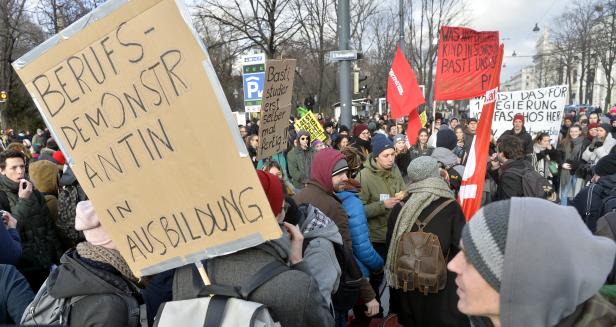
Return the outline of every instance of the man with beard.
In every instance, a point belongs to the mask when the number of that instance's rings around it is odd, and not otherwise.
[[[352,246],[351,235],[348,227],[349,221],[348,215],[344,209],[340,200],[335,193],[339,189],[339,185],[347,180],[348,165],[343,154],[339,151],[329,148],[320,151],[316,154],[312,163],[311,172],[311,179],[307,182],[306,187],[292,198],[298,204],[311,204],[317,208],[334,221],[338,228],[343,240],[343,246],[352,252]],[[362,279],[360,294],[361,300],[365,303],[366,309],[365,314],[368,316],[373,316],[379,312],[379,305],[375,293],[366,279]],[[333,302],[337,312],[337,320],[341,321],[346,318],[346,313],[351,307],[343,308],[337,307],[336,301]],[[351,299],[352,305],[356,303]]]

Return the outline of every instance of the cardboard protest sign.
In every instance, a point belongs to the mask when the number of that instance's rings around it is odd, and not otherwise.
[[[552,143],[556,144],[558,139],[565,106],[567,102],[568,90],[568,85],[562,85],[530,90],[509,92],[498,92],[497,99],[492,126],[492,132],[496,139],[507,130],[513,129],[513,117],[517,114],[521,114],[525,117],[524,124],[525,129],[534,137],[541,132],[547,132],[552,139]],[[470,105],[470,116],[474,118],[480,118],[480,110],[477,108],[483,108],[483,97],[472,99]]]
[[[281,233],[249,158],[239,156],[235,137],[239,133],[204,46],[196,33],[189,25],[189,15],[179,2],[168,0],[117,1],[111,0],[69,28],[16,61],[13,65],[63,148],[73,161],[73,171],[93,203],[104,227],[136,275],[148,275],[204,259],[237,251],[279,237]]]
[[[259,146],[257,150],[257,159],[260,160],[281,152],[286,150],[287,145],[289,121],[291,110],[291,103],[296,60],[294,59],[286,60],[267,60],[266,65],[264,90],[262,100],[259,134]]]
[[[491,80],[499,77],[494,75],[499,46],[499,35],[498,31],[484,32],[479,32],[468,28],[444,26],[440,29],[439,45],[437,59],[437,67],[435,79],[435,86],[434,99],[439,101],[446,100],[460,100],[480,96],[490,89]]]
[[[294,126],[296,131],[304,130],[308,132],[311,136],[311,140],[317,140],[325,141],[327,137],[325,133],[323,128],[314,114],[310,110],[300,119],[296,121]]]

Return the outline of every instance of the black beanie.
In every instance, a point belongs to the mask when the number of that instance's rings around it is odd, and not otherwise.
[[[437,135],[436,144],[437,147],[443,147],[452,150],[456,147],[457,143],[457,139],[455,133],[450,129],[443,129],[438,131]]]
[[[595,174],[602,177],[607,175],[616,174],[616,153],[611,152],[599,160],[594,167]]]

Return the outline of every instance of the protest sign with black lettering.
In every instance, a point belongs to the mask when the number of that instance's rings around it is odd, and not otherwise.
[[[497,138],[504,132],[513,128],[513,117],[517,114],[522,114],[524,117],[524,127],[533,137],[542,132],[548,133],[551,137],[554,144],[558,141],[559,132],[563,116],[564,107],[566,103],[568,94],[568,85],[562,85],[530,90],[498,93],[492,128],[493,135]],[[483,106],[483,97],[475,98],[470,101],[470,116],[474,118],[480,118],[480,111]]]
[[[16,61],[13,65],[63,148],[73,160],[73,171],[94,205],[104,227],[136,275],[149,275],[204,259],[234,252],[279,237],[281,233],[249,158],[239,156],[234,136],[237,131],[231,113],[204,46],[190,24],[190,16],[181,3],[173,0],[112,0]]]
[[[312,140],[317,140],[325,141],[327,137],[322,126],[315,115],[310,110],[300,119],[295,122],[295,130],[299,132],[301,130],[307,131],[310,135]]]
[[[294,59],[288,59],[284,60],[266,60],[265,81],[262,100],[259,135],[259,147],[257,151],[257,159],[260,160],[281,152],[286,150],[287,145],[289,121],[291,110],[291,103],[296,60]]]

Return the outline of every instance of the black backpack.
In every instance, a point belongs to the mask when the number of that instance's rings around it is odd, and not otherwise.
[[[355,304],[359,297],[361,280],[363,276],[355,260],[353,253],[352,248],[332,242],[336,257],[341,269],[341,275],[338,290],[332,296],[332,303],[336,311],[349,311]],[[316,209],[318,214],[323,214],[320,210],[309,204],[300,204],[299,209],[307,218],[311,213],[312,209]],[[304,238],[303,245],[303,251],[305,251],[308,245],[314,238]]]
[[[527,167],[523,169],[513,168],[506,169],[506,172],[509,172],[521,177],[522,187],[524,197],[533,197],[552,200],[555,194],[554,189],[552,185],[546,178],[542,176],[536,171],[533,168]]]

